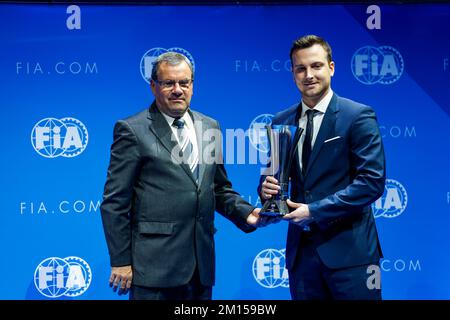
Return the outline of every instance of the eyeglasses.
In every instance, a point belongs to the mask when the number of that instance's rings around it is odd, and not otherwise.
[[[159,84],[163,89],[173,89],[177,83],[178,83],[181,88],[184,89],[189,89],[193,81],[193,79],[185,79],[181,80],[177,80],[179,81],[171,80],[155,80],[155,82]]]

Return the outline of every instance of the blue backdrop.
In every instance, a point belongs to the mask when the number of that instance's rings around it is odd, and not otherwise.
[[[149,86],[143,77],[153,56],[169,49],[187,54],[195,64],[196,75],[192,108],[218,119],[223,129],[246,130],[301,99],[289,70],[289,52],[292,41],[304,34],[319,34],[332,45],[336,71],[331,87],[337,94],[374,106],[386,148],[387,180],[385,193],[373,206],[384,254],[381,266],[384,299],[450,299],[449,253],[450,189],[450,120],[450,4],[380,5],[379,15],[366,5],[224,6],[117,6],[83,5],[69,8],[63,5],[1,5],[0,9],[0,38],[2,57],[0,61],[0,115],[5,129],[0,160],[2,219],[0,234],[2,257],[0,272],[7,279],[1,284],[0,299],[128,299],[115,295],[108,286],[109,258],[101,224],[99,206],[105,181],[114,122],[149,106],[153,99]],[[283,262],[287,224],[279,223],[246,235],[218,214],[216,219],[217,279],[213,299],[290,299]],[[247,155],[244,164],[227,163],[226,168],[236,190],[251,203],[259,205],[256,193],[260,164],[250,163]],[[258,147],[257,141],[245,139],[247,153]],[[379,21],[379,29],[369,29]]]

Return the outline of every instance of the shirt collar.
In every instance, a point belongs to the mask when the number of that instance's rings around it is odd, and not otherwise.
[[[313,109],[318,111],[321,113],[325,113],[332,98],[333,94],[333,92],[331,88],[330,88],[327,94],[315,105]],[[309,109],[311,109],[302,101],[302,112],[301,117],[305,116],[306,111]]]
[[[193,125],[193,123],[188,111],[186,111],[182,117],[180,118],[184,120],[185,124],[185,125],[188,129],[192,127]],[[168,115],[163,112],[160,113],[164,116],[164,117],[169,125],[170,126],[172,126],[173,122],[175,119],[175,118]]]

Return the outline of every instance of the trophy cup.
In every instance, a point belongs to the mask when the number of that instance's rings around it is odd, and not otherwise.
[[[278,181],[281,188],[279,193],[266,201],[260,213],[261,215],[272,216],[272,217],[283,216],[290,212],[286,202],[289,197],[289,178],[292,162],[295,157],[295,153],[297,149],[297,145],[304,128],[291,125],[266,125],[269,146],[270,154],[270,167],[265,169],[265,175],[270,175],[275,177]]]

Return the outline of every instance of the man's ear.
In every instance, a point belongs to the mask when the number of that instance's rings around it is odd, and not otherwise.
[[[154,80],[152,79],[150,79],[150,87],[154,95],[155,91],[155,86],[156,84]]]
[[[334,76],[335,69],[335,65],[334,61],[332,61],[329,63],[329,67],[331,72],[330,71],[331,76]]]

